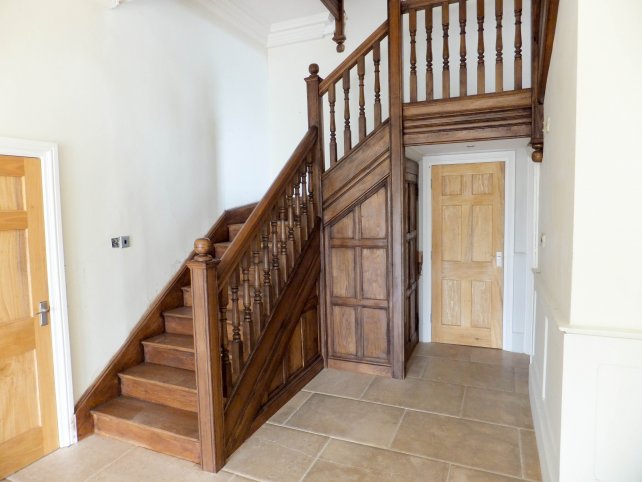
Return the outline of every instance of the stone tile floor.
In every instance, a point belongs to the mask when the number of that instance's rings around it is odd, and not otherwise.
[[[230,459],[222,472],[215,475],[203,472],[194,464],[101,436],[93,436],[70,448],[59,450],[8,478],[14,482],[47,481],[248,481],[354,481],[505,482],[541,479],[528,395],[528,357],[503,351],[441,344],[419,344],[410,360],[407,378],[402,381],[333,370],[324,370],[250,438]]]

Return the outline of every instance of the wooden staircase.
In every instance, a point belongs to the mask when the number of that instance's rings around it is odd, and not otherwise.
[[[91,411],[96,432],[135,443],[141,446],[195,462],[200,463],[201,455],[197,409],[197,392],[195,366],[194,329],[192,310],[192,294],[191,285],[182,287],[183,305],[163,312],[164,332],[142,340],[144,362],[119,372],[120,396],[100,405]],[[228,224],[228,239],[214,244],[216,256],[222,258],[244,223]],[[229,321],[229,329],[231,333],[232,325]]]

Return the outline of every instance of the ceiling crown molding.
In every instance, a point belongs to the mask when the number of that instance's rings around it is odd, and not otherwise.
[[[329,13],[322,13],[314,15],[272,24],[269,32],[267,43],[268,48],[287,45],[295,43],[318,39],[322,38],[333,33],[334,25],[334,19]]]
[[[251,13],[234,2],[230,0],[197,0],[216,16],[234,28],[265,47],[267,45],[268,35],[270,31],[270,27],[267,22],[263,22]]]

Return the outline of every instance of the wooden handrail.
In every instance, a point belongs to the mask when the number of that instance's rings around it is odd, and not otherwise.
[[[429,8],[438,7],[443,5],[445,1],[451,4],[460,2],[457,0],[407,0],[402,3],[401,9],[403,14],[407,13],[411,10],[421,10]]]
[[[316,144],[319,130],[315,127],[310,127],[288,161],[266,193],[247,220],[237,235],[218,267],[218,283],[221,288],[236,268],[247,251],[248,245],[257,234],[265,217],[269,215],[274,207],[279,201],[292,178],[301,167],[301,163],[305,161],[307,155],[312,151]]]
[[[388,33],[388,22],[386,21],[380,26],[359,46],[336,68],[320,83],[319,90],[319,95],[322,96],[327,92],[330,86],[342,79],[344,73],[357,65],[359,58],[368,53],[372,50],[375,44],[385,38]]]

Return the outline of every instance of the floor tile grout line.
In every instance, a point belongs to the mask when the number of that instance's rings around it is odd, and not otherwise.
[[[359,400],[362,400],[366,393],[370,387],[374,382],[375,381],[375,377],[373,376],[372,378],[366,386],[359,398]]]
[[[397,436],[404,419],[408,409],[404,409],[404,411],[401,416],[399,421],[390,441],[387,446],[387,447],[391,448],[394,441]]]
[[[535,430],[531,428],[507,424],[469,417],[461,417],[457,415],[448,414],[441,412],[420,409],[416,408],[390,404],[364,399],[358,399],[347,396],[322,392],[311,392],[315,394],[366,403],[405,410],[447,417],[457,419],[483,423],[506,428],[515,429]],[[475,387],[468,387],[464,386],[464,388],[477,388]],[[282,425],[288,427],[293,427],[290,425]]]
[[[467,393],[468,386],[464,386],[464,390],[461,403],[459,414],[459,418],[463,419],[465,402]]]
[[[446,478],[446,482],[450,482],[450,476],[452,467],[452,463],[449,463],[448,468],[447,476]]]
[[[320,458],[321,455],[325,450],[333,438],[329,437],[328,438],[328,439],[325,443],[312,462],[300,479],[300,482],[302,482],[309,473]]]
[[[106,470],[106,469],[114,464],[119,460],[135,450],[138,446],[132,444],[132,446],[122,454],[110,462],[107,463],[100,468],[95,472],[88,476],[84,481],[85,482],[90,480]],[[129,443],[128,441],[123,443]]]
[[[522,439],[521,430],[518,430],[518,440],[519,456],[520,460],[521,478],[525,480],[524,465],[522,450]]]
[[[314,392],[306,392],[310,394],[309,395],[291,414],[282,422],[282,426],[286,426],[285,425],[299,410],[306,402],[310,399]],[[305,390],[301,390],[299,393],[303,392]]]
[[[486,468],[463,464],[449,460],[432,457],[417,453],[410,452],[391,447],[387,447],[382,445],[377,445],[372,443],[351,439],[344,437],[317,432],[297,427],[287,427],[287,428],[298,431],[311,434],[328,437],[330,439],[350,443],[384,451],[387,451],[399,454],[442,463],[484,472],[496,475],[515,478],[517,475],[503,472],[494,471]]]

